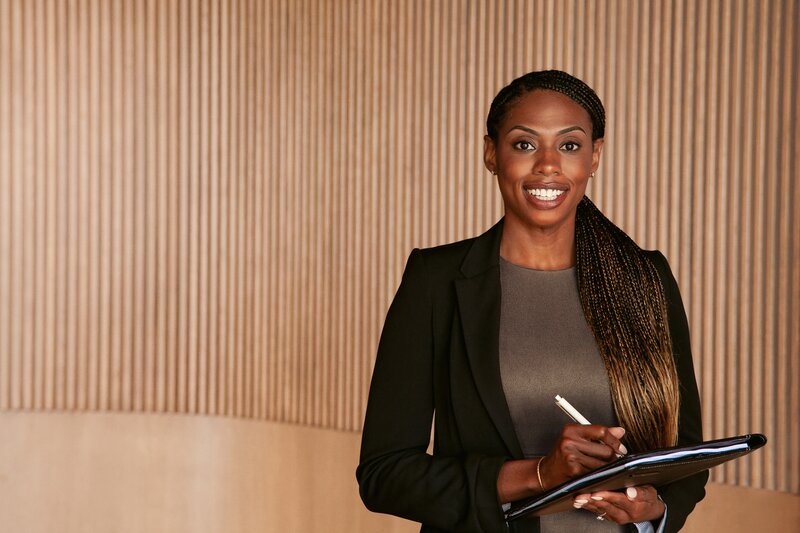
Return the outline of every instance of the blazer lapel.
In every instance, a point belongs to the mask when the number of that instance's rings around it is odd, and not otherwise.
[[[462,264],[461,270],[466,278],[456,281],[456,291],[469,363],[479,394],[498,431],[513,457],[522,457],[521,447],[518,441],[503,390],[499,362],[499,335],[501,300],[501,292],[498,260],[503,221],[502,220],[487,232],[477,238]]]

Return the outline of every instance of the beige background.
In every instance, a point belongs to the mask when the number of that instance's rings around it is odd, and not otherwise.
[[[610,113],[604,160],[589,196],[644,247],[664,250],[681,286],[693,334],[693,347],[709,439],[753,431],[767,433],[771,443],[752,457],[715,470],[708,496],[686,529],[795,531],[800,519],[800,243],[798,203],[800,8],[797,1],[422,1],[202,1],[0,0],[0,435],[0,531],[339,531],[414,530],[407,522],[370,515],[359,505],[353,473],[368,382],[381,323],[410,249],[476,235],[501,216],[499,196],[481,161],[483,122],[491,97],[505,82],[527,70],[554,67],[572,71],[596,88]]]

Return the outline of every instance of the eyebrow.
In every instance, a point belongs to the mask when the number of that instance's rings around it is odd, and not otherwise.
[[[574,126],[568,127],[557,132],[557,135],[562,135],[568,133],[572,131],[578,130],[586,134],[586,132],[581,126]],[[516,125],[511,128],[511,130],[518,129],[529,133],[538,136],[542,135],[540,133],[532,129],[522,125]]]

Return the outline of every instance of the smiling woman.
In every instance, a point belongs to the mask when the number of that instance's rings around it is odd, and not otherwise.
[[[497,177],[505,209],[504,239],[501,245],[501,255],[516,264],[542,270],[559,269],[571,266],[574,261],[574,224],[577,205],[583,198],[588,180],[598,168],[603,140],[591,138],[592,124],[588,112],[571,98],[551,90],[535,90],[523,95],[507,113],[494,136],[485,136],[485,164]],[[541,245],[547,246],[549,250],[541,250]]]
[[[422,531],[570,532],[575,531],[678,531],[704,492],[706,472],[660,489],[644,485],[623,493],[602,492],[577,496],[574,511],[504,524],[502,504],[539,493],[615,460],[619,454],[702,441],[699,401],[689,344],[688,327],[678,288],[663,254],[643,250],[599,211],[585,195],[586,185],[600,164],[606,116],[599,98],[585,83],[562,71],[527,73],[499,91],[487,118],[484,164],[497,178],[506,216],[480,237],[438,247],[413,251],[384,326],[369,395],[358,475],[361,495],[368,508],[422,522]],[[558,393],[569,398],[594,425],[569,425],[552,403]],[[434,453],[426,453],[434,411]]]

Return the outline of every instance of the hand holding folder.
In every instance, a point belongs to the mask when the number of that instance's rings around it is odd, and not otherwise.
[[[526,515],[540,516],[572,509],[572,499],[579,494],[644,485],[659,487],[748,454],[766,444],[767,440],[763,434],[749,434],[735,437],[704,442],[696,445],[670,448],[626,456],[604,467],[562,484],[535,497],[513,502],[505,511],[505,521],[511,521]]]

